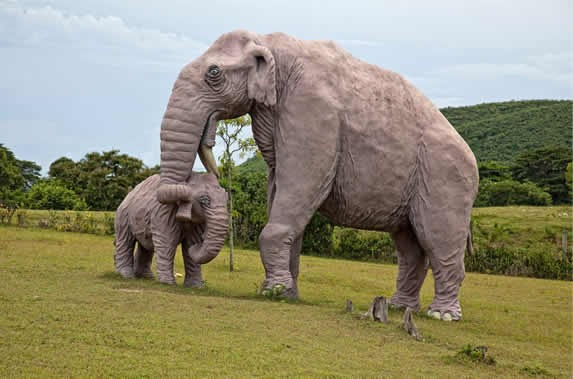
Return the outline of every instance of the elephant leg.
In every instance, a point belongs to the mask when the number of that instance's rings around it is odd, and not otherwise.
[[[185,270],[184,287],[203,287],[202,270],[200,264],[197,264],[192,261],[187,252],[191,244],[185,240],[181,244],[182,249],[182,253]]]
[[[174,267],[174,262],[175,254],[177,249],[177,245],[169,245],[162,247],[156,247],[156,264],[157,278],[160,283],[169,284],[174,284],[176,283],[173,271]]]
[[[154,277],[151,266],[152,266],[153,252],[154,251],[145,249],[139,242],[136,250],[134,268],[134,273],[136,277],[148,278],[152,278]]]
[[[420,309],[420,291],[428,270],[425,263],[426,257],[411,227],[409,226],[391,234],[397,250],[398,262],[398,274],[396,284],[396,291],[390,300],[390,304],[398,308],[409,307],[417,311]]]
[[[438,318],[438,312],[440,318],[444,320],[459,320],[462,316],[462,311],[459,299],[459,293],[462,282],[465,277],[464,254],[466,243],[464,236],[464,241],[456,246],[448,250],[437,248],[430,251],[429,256],[434,278],[434,298],[428,309],[428,313],[433,317]],[[451,316],[444,316],[447,314]]]
[[[272,288],[275,284],[285,285],[284,296],[296,298],[298,294],[291,271],[291,249],[298,238],[302,236],[305,228],[318,208],[330,194],[338,166],[340,153],[340,128],[344,121],[339,113],[333,112],[329,103],[325,101],[315,103],[315,112],[306,112],[304,117],[287,112],[281,115],[273,131],[275,159],[276,165],[269,177],[269,198],[269,219],[259,238],[261,255],[266,277],[262,288]],[[289,106],[302,109],[308,109],[307,98],[295,96],[289,99]],[[295,126],[302,118],[306,127]],[[293,259],[293,264],[297,263],[298,257]]]
[[[260,251],[266,277],[262,285],[262,289],[271,288],[276,285],[281,285],[285,287],[284,296],[292,298],[298,298],[297,282],[299,270],[299,257],[304,229],[319,206],[329,193],[331,180],[326,179],[324,184],[317,183],[316,191],[300,192],[301,186],[276,186],[274,196],[272,203],[269,207],[269,221],[263,230],[259,238]],[[290,187],[292,190],[280,192],[276,189]]]
[[[298,294],[298,280],[300,260],[300,255],[302,247],[303,235],[300,235],[293,243],[291,246],[290,255],[289,268],[293,281],[293,289],[294,293]]]
[[[128,216],[120,209],[115,221],[115,228],[116,236],[114,242],[114,257],[115,271],[123,277],[126,278],[134,278],[134,260],[133,253],[136,240],[129,230],[128,223]]]
[[[467,243],[471,212],[471,203],[465,205],[462,201],[456,202],[455,195],[448,199],[440,198],[434,194],[433,196],[428,194],[424,200],[418,199],[412,211],[411,220],[420,244],[428,256],[434,277],[434,298],[429,307],[429,314],[433,317],[448,321],[461,319],[462,311],[459,300],[459,293],[462,282],[465,276],[464,256]]]

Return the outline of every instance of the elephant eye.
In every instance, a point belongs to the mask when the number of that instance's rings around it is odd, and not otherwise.
[[[201,195],[198,200],[201,205],[202,206],[208,208],[210,207],[210,198],[206,195]]]
[[[218,66],[214,65],[211,65],[208,69],[208,76],[212,78],[213,78],[219,75],[221,71],[221,70]]]

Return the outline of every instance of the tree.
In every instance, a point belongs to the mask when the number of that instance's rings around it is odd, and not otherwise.
[[[40,179],[41,175],[40,176],[41,166],[40,166],[34,162],[23,160],[18,160],[17,165],[24,179],[24,190],[26,191],[29,189]]]
[[[141,160],[130,156],[126,154],[120,154],[118,150],[112,150],[107,152],[97,153],[98,152],[89,153],[78,163],[80,172],[79,177],[79,183],[83,190],[83,197],[90,208],[96,210],[115,210],[120,203],[130,190],[145,178],[145,170],[146,168]]]
[[[247,170],[243,169],[244,164],[234,169],[233,180],[233,210],[234,214],[233,223],[234,239],[246,247],[255,248],[260,234],[267,221],[267,181],[266,166],[264,171]]]
[[[234,231],[233,220],[234,216],[233,201],[233,188],[232,177],[235,164],[233,158],[234,154],[239,153],[241,158],[247,153],[256,149],[256,145],[254,139],[250,137],[244,137],[243,134],[245,128],[251,125],[251,119],[249,115],[245,115],[234,119],[221,121],[218,125],[217,132],[217,136],[222,140],[224,149],[222,156],[220,157],[221,171],[221,175],[224,179],[229,196],[229,225],[230,271],[234,271],[233,260],[233,245]]]
[[[566,170],[567,165],[571,160],[571,149],[559,146],[549,146],[526,151],[519,155],[512,170],[514,179],[522,182],[528,180],[545,189],[552,197],[554,204],[562,204],[571,202],[564,174]]]
[[[9,214],[8,219],[10,219],[14,212],[20,205],[24,199],[24,192],[28,187],[32,183],[39,177],[40,166],[31,161],[22,161],[17,159],[12,151],[0,143],[0,206],[8,210]]]
[[[480,181],[486,180],[497,181],[503,180],[507,180],[511,179],[511,168],[507,165],[502,162],[494,161],[487,161],[485,162],[478,162],[478,166]]]
[[[76,162],[66,157],[59,158],[50,165],[49,177],[57,180],[67,188],[72,190],[82,198],[91,210],[115,210],[119,204],[131,189],[149,176],[159,171],[158,165],[152,168],[146,167],[140,159],[132,157],[126,154],[121,154],[117,149],[105,152],[94,152],[86,154],[80,161]]]
[[[8,192],[22,190],[25,183],[25,180],[18,165],[18,161],[12,151],[0,144],[0,190],[3,194],[3,197],[7,197]]]
[[[544,206],[552,204],[551,195],[535,184],[531,182],[522,183],[512,180],[493,181],[489,180],[485,180],[480,183],[480,187],[475,205],[476,207],[489,206],[529,205]]]
[[[32,209],[66,210],[84,210],[86,206],[85,202],[79,198],[76,193],[54,179],[45,179],[34,184],[26,194],[26,207]]]
[[[48,174],[49,178],[56,179],[63,185],[69,189],[73,190],[77,193],[81,192],[78,181],[80,173],[80,169],[78,164],[71,159],[66,157],[61,157],[51,163]]]

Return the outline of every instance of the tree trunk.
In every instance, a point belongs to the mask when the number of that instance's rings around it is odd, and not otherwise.
[[[232,176],[231,171],[229,171],[228,180],[229,186],[229,190],[228,194],[229,198],[229,245],[230,255],[229,266],[230,272],[234,272],[233,257],[233,253],[234,243],[233,239],[234,235],[233,218],[233,213],[232,190]]]

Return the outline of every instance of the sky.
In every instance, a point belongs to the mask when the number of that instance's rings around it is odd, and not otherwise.
[[[199,56],[220,34],[240,28],[263,34],[278,31],[303,39],[333,40],[358,58],[402,74],[430,98],[438,107],[468,105],[486,102],[527,99],[572,99],[573,92],[573,0],[530,1],[484,0],[461,1],[311,0],[192,0],[62,0],[28,1],[0,0],[0,142],[13,151],[17,158],[38,162],[46,175],[51,162],[63,156],[78,160],[89,152],[115,149],[141,159],[148,167],[159,163],[160,124],[174,80],[182,66]],[[195,168],[202,169],[198,159]]]

